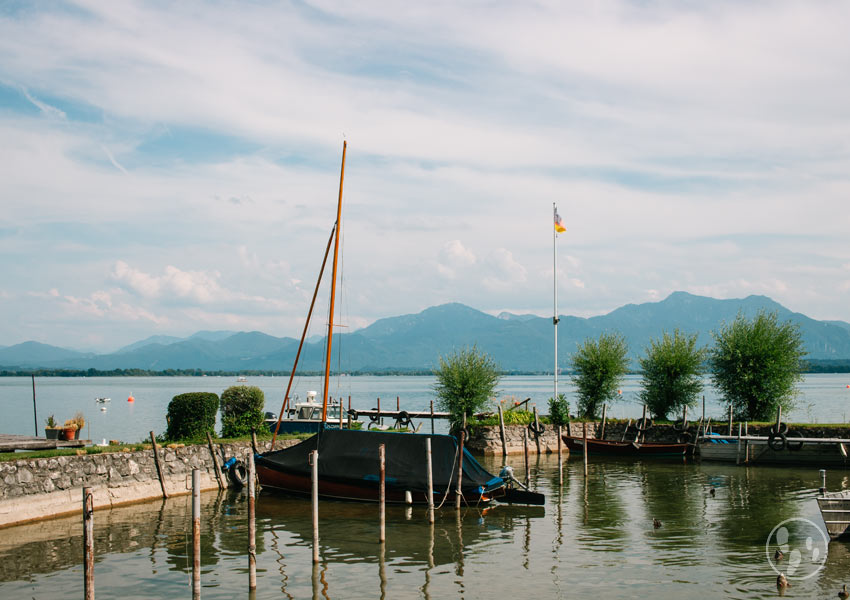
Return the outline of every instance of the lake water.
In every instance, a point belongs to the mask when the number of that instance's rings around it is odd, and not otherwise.
[[[62,378],[36,378],[36,398],[39,435],[43,435],[44,420],[52,413],[61,422],[80,411],[88,418],[85,437],[95,441],[117,439],[127,442],[136,442],[147,438],[150,430],[160,433],[164,431],[167,406],[173,396],[185,392],[206,391],[221,394],[227,387],[238,384],[234,377],[128,377]],[[375,408],[377,397],[381,398],[383,407],[394,409],[398,396],[403,409],[416,410],[427,409],[433,397],[434,377],[333,377],[330,393],[333,397],[350,398],[354,409]],[[797,405],[787,418],[796,422],[844,423],[850,416],[850,374],[810,374],[800,383]],[[33,435],[34,429],[31,379],[24,377],[0,377],[0,404],[5,412],[0,432]],[[553,390],[551,378],[540,376],[513,376],[501,378],[499,397],[531,398],[544,413]],[[640,389],[640,375],[630,375],[622,382],[622,399],[611,406],[608,415],[618,418],[637,418],[641,416],[641,406],[637,400]],[[266,398],[266,410],[276,413],[280,410],[288,377],[250,377],[247,383],[262,388]],[[714,389],[708,384],[705,393],[708,416],[725,420],[726,408]],[[319,377],[303,377],[296,380],[293,393],[305,399],[307,390],[317,390],[321,393],[322,383]],[[567,378],[558,385],[574,405],[574,389]],[[100,412],[95,397],[110,397],[106,412]],[[132,394],[134,402],[126,402]]]
[[[304,500],[261,492],[257,502],[258,589],[254,597],[247,593],[247,503],[243,493],[202,494],[202,597],[209,599],[255,598],[395,599],[468,598],[649,598],[660,600],[694,597],[745,599],[776,597],[776,574],[768,559],[776,547],[767,543],[775,527],[785,521],[790,535],[780,567],[791,575],[787,598],[835,598],[842,584],[850,582],[850,545],[842,543],[823,544],[814,496],[819,483],[817,470],[662,462],[591,461],[589,476],[585,481],[580,460],[566,461],[563,487],[559,487],[556,456],[543,456],[532,465],[532,487],[548,495],[545,507],[496,506],[482,510],[474,507],[440,509],[435,526],[429,526],[424,508],[388,507],[386,549],[379,546],[377,505],[335,502],[320,503],[320,566],[312,566],[310,503]],[[188,496],[94,513],[97,598],[191,598],[191,510]],[[0,535],[0,597],[43,600],[83,596],[82,517],[76,516],[4,529]],[[850,481],[843,471],[828,473],[829,488],[850,487]],[[485,466],[495,472],[500,464],[485,460]],[[795,551],[800,564],[790,574]],[[653,528],[653,517],[663,522],[661,528]],[[513,459],[518,472],[522,461]]]

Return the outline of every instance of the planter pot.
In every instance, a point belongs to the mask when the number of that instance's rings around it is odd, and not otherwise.
[[[51,440],[58,440],[61,429],[57,428],[45,428],[45,435],[46,439]]]
[[[76,433],[76,429],[74,428],[64,428],[63,431],[63,438],[66,440],[70,441],[75,439]]]

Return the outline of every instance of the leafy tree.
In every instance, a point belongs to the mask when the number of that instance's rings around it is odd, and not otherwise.
[[[586,418],[595,418],[602,403],[617,398],[617,388],[622,377],[627,371],[628,362],[626,357],[628,349],[625,339],[621,334],[602,333],[597,340],[586,339],[579,347],[570,360],[573,372],[572,381],[577,389],[579,413]]]
[[[447,356],[439,358],[439,368],[434,371],[436,382],[434,386],[438,407],[450,413],[450,424],[454,430],[462,425],[464,413],[468,418],[482,409],[494,394],[500,378],[499,370],[493,359],[486,354],[479,351],[474,344],[471,348],[465,348]]]
[[[559,393],[557,398],[549,398],[548,402],[549,406],[549,414],[550,420],[553,425],[566,425],[569,421],[569,404],[564,393]]]
[[[167,411],[167,428],[165,436],[166,440],[202,440],[207,432],[214,435],[215,420],[219,405],[219,398],[217,394],[209,392],[190,392],[174,396],[170,402]]]
[[[693,407],[696,403],[703,386],[701,376],[707,353],[707,348],[696,348],[697,334],[691,335],[683,334],[677,328],[672,335],[665,331],[660,339],[652,339],[649,346],[645,349],[645,354],[639,361],[643,373],[641,399],[655,418],[666,418],[670,412],[679,412],[686,406]]]
[[[262,390],[255,386],[238,385],[227,388],[222,394],[221,399],[222,421],[222,437],[227,438],[238,437],[250,434],[253,428],[261,429],[264,419],[264,394]]]
[[[805,352],[799,326],[789,321],[779,323],[778,314],[761,312],[751,321],[739,314],[731,324],[723,325],[719,331],[713,333],[715,344],[709,355],[713,383],[726,399],[732,403],[737,418],[753,420],[769,420],[774,418],[777,407],[787,410],[793,406],[797,382],[802,380]]]

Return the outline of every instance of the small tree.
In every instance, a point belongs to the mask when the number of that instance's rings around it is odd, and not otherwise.
[[[215,420],[219,405],[219,398],[217,394],[209,392],[192,392],[178,395],[172,398],[167,411],[167,421],[166,440],[202,440],[207,432],[214,435]]]
[[[707,355],[707,348],[696,348],[697,334],[691,336],[681,333],[677,328],[672,335],[664,331],[661,339],[651,339],[644,356],[639,361],[643,373],[640,397],[655,418],[666,418],[670,412],[679,412],[686,406],[691,407],[695,405],[703,385],[701,377],[704,362]]]
[[[478,351],[477,346],[473,345],[472,348],[465,348],[445,357],[439,357],[439,368],[434,371],[436,382],[434,386],[438,407],[450,413],[450,424],[454,430],[462,425],[464,415],[469,417],[482,409],[494,394],[500,378],[499,370],[493,359],[486,354]]]
[[[602,333],[597,340],[586,339],[579,347],[570,360],[573,372],[572,380],[577,389],[578,409],[581,415],[586,418],[595,418],[602,403],[616,398],[618,385],[622,377],[627,371],[628,361],[626,357],[628,349],[625,339],[621,334],[610,334]]]
[[[802,380],[803,359],[806,354],[798,325],[788,321],[779,323],[778,314],[761,311],[751,322],[740,313],[731,324],[723,325],[719,331],[712,333],[716,343],[710,354],[710,363],[713,383],[725,398],[731,403],[738,418],[753,420],[768,420],[773,418],[778,407],[786,410],[791,408],[796,394],[796,383]]]
[[[232,438],[250,434],[252,430],[261,428],[264,420],[264,393],[259,387],[238,385],[229,387],[222,393],[221,400],[222,422],[222,438]]]
[[[564,393],[559,393],[556,398],[549,398],[548,402],[549,406],[549,416],[552,425],[567,425],[569,421],[569,404]]]

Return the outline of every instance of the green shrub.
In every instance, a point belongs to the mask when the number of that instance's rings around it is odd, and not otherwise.
[[[549,406],[549,418],[552,424],[557,425],[567,425],[569,422],[569,404],[564,393],[559,393],[557,398],[549,398],[548,402]]]
[[[222,424],[222,437],[229,438],[250,434],[253,429],[262,430],[264,418],[264,394],[262,390],[255,386],[238,385],[227,388],[222,394],[221,398]]]
[[[684,407],[695,407],[698,397],[702,390],[702,379],[703,363],[707,355],[707,349],[697,347],[697,334],[688,335],[676,329],[672,335],[665,331],[660,339],[651,339],[649,346],[645,348],[645,355],[639,359],[642,371],[642,390],[639,396],[654,418],[664,420],[670,413],[679,414]]]
[[[587,338],[578,348],[571,358],[571,364],[573,372],[572,381],[576,387],[579,414],[585,418],[595,418],[604,402],[616,400],[618,384],[627,371],[628,363],[627,355],[628,351],[627,341],[620,333],[602,333],[597,340]]]
[[[439,358],[439,368],[433,372],[437,380],[434,386],[438,407],[450,413],[450,423],[453,430],[462,424],[464,414],[469,418],[485,406],[494,393],[500,377],[498,368],[492,358],[481,352],[474,346],[458,351],[448,356]]]
[[[214,435],[215,420],[219,405],[219,398],[217,394],[209,392],[191,392],[174,396],[168,406],[167,417],[167,428],[165,437],[169,440],[202,440],[207,432]]]

